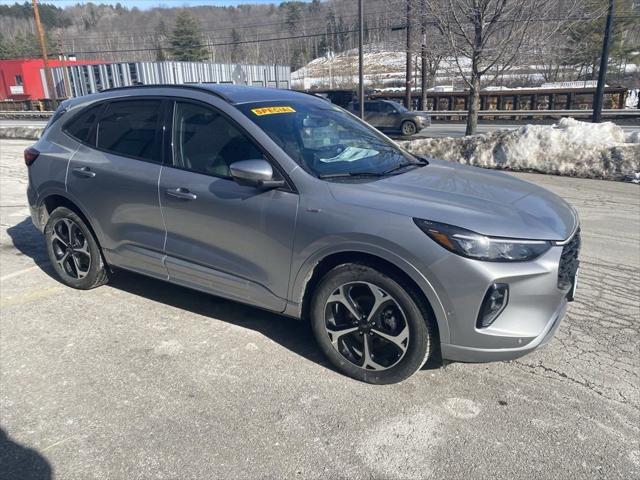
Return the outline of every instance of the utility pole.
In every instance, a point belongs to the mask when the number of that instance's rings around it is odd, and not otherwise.
[[[364,120],[364,76],[363,53],[364,22],[363,11],[363,0],[358,0],[358,12],[359,32],[358,36],[359,76],[358,92],[359,112],[359,117]]]
[[[410,110],[412,109],[411,91],[412,83],[412,63],[411,40],[411,19],[412,11],[411,4],[413,0],[406,0],[406,74],[405,97],[405,107]]]
[[[71,93],[71,89],[69,75],[67,70],[65,60],[66,62],[66,55],[64,47],[64,43],[62,31],[60,31],[58,42],[58,47],[60,54],[60,58],[65,88],[66,98],[71,98],[72,94]]]
[[[592,122],[597,123],[601,122],[601,117],[605,84],[609,54],[609,47],[613,21],[614,7],[614,0],[609,0],[608,12],[603,40],[602,54],[601,55],[596,92],[594,96]]]
[[[32,0],[34,13],[35,25],[38,32],[39,41],[41,49],[44,67],[45,78],[50,99],[55,99],[55,94],[53,86],[53,82],[50,69],[49,68],[48,58],[44,30],[40,18],[37,0]]]

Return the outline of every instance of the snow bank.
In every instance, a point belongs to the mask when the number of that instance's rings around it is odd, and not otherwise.
[[[44,128],[43,127],[17,126],[0,126],[0,139],[18,139],[35,140],[39,139],[41,135]]]
[[[551,126],[527,125],[516,130],[498,131],[483,135],[452,138],[433,138],[400,142],[409,151],[424,155],[481,167],[519,171],[530,171],[551,174],[612,180],[632,180],[640,175],[640,132],[632,132],[625,137],[624,131],[618,126],[610,122],[595,124],[577,121],[571,118],[562,118],[559,123]]]

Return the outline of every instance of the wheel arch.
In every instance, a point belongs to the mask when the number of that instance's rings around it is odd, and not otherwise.
[[[77,214],[87,226],[96,240],[100,249],[102,250],[100,238],[84,210],[74,201],[66,195],[57,192],[45,195],[39,203],[38,212],[43,231],[50,215],[57,207],[65,207]]]
[[[297,299],[297,303],[288,308],[288,313],[301,318],[308,318],[309,311],[312,295],[322,277],[329,271],[336,266],[347,263],[360,263],[372,266],[383,273],[389,274],[399,277],[410,285],[423,302],[435,320],[435,325],[440,341],[448,342],[450,338],[448,324],[445,311],[436,292],[426,278],[413,266],[399,257],[392,259],[387,258],[391,252],[384,256],[379,252],[366,251],[362,249],[344,249],[322,255],[313,260],[305,262],[306,267],[301,268],[293,287],[292,298]]]

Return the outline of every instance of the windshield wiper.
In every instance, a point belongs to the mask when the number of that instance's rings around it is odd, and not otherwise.
[[[318,178],[323,179],[339,178],[352,177],[357,177],[361,176],[366,177],[380,177],[385,175],[385,172],[368,172],[349,172],[333,173],[318,175]]]
[[[387,170],[380,172],[340,172],[318,175],[318,178],[323,179],[355,177],[383,177],[409,166],[421,167],[429,164],[428,160],[422,157],[417,157],[420,161],[419,163],[413,162],[403,162]]]
[[[428,161],[424,160],[420,163],[409,162],[405,162],[398,164],[398,165],[383,172],[382,171],[382,175],[385,175],[390,174],[397,171],[410,166],[420,167],[424,166],[428,164]]]

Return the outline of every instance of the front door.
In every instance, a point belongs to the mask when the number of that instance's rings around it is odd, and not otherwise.
[[[167,273],[162,263],[165,232],[158,196],[158,183],[162,160],[162,101],[155,99],[137,99],[112,101],[90,110],[73,120],[67,132],[92,146],[81,145],[70,161],[67,179],[67,190],[88,215],[90,223],[95,229],[108,263],[157,277],[166,279]],[[92,120],[91,113],[99,109],[97,120]]]
[[[235,161],[264,158],[263,152],[233,123],[212,107],[202,104],[176,100],[174,107],[172,133],[172,157],[162,171],[159,185],[162,209],[167,231],[166,248],[166,264],[171,280],[187,286],[277,311],[283,311],[286,304],[298,194],[287,190],[263,190],[237,184],[230,176],[229,165]]]

